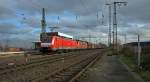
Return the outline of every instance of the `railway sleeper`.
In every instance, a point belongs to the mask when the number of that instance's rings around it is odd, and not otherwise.
[[[79,72],[80,72],[81,69],[85,67],[86,67],[85,62],[83,66],[79,66],[82,64],[78,65],[77,65],[68,69],[68,70],[71,69],[71,71],[64,71],[63,75],[59,76],[60,77],[56,79],[55,78],[58,77],[56,76],[51,79],[55,79],[54,81],[51,82],[68,82],[70,78],[77,74]],[[69,73],[70,75],[65,76],[66,73]],[[89,62],[86,62],[87,65]],[[89,61],[91,61],[90,59]],[[73,71],[73,72],[72,73],[72,71]],[[71,73],[70,74],[70,72],[71,72]],[[60,78],[61,78],[61,79],[60,80]],[[63,79],[62,80],[62,78],[63,78]]]

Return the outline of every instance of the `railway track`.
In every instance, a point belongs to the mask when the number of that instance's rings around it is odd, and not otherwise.
[[[1,66],[0,69],[0,75],[5,74],[10,72],[14,72],[19,70],[23,70],[31,67],[38,66],[48,63],[52,63],[56,61],[62,60],[62,57],[77,56],[75,55],[57,55],[49,57],[47,55],[45,58],[45,56],[35,59],[31,59],[33,60],[25,64],[18,64],[10,66],[6,65],[8,66]]]
[[[30,56],[28,58],[28,62],[20,63],[20,61],[15,61],[16,60],[6,62],[0,63],[0,71],[6,69],[13,68],[15,65],[15,67],[28,64],[39,62],[44,60],[53,59],[65,56],[68,56],[70,54],[63,53],[59,54],[55,53],[44,53],[46,54],[39,53],[35,53],[29,52],[31,53],[27,53],[25,54],[30,54]],[[31,57],[34,56],[38,56],[41,55],[43,56],[37,57]],[[13,65],[9,65],[9,63],[15,63]],[[24,58],[26,57],[22,58],[23,59],[26,59]],[[22,62],[24,60],[21,61]]]
[[[28,63],[23,65],[24,64],[19,65],[15,65],[12,67],[4,67],[2,68],[1,66],[0,73],[0,82],[31,82],[36,79],[42,76],[46,75],[51,74],[55,71],[62,70],[58,68],[61,68],[67,66],[67,67],[80,61],[87,57],[91,56],[89,55],[85,55],[85,53],[93,52],[92,51],[92,50],[90,51],[85,51],[79,54],[79,52],[77,53],[69,53],[71,54],[66,53],[61,55],[59,55],[48,57],[43,56],[42,58],[37,59],[33,60]],[[64,63],[64,66],[62,66],[62,63]]]
[[[74,52],[70,52],[68,53],[60,53],[62,54],[54,53],[50,53],[44,54],[44,55],[41,53],[27,53],[31,55],[31,56],[34,55],[32,56],[38,55],[42,55],[44,56],[38,57],[33,58],[35,57],[28,57],[28,62],[25,62],[24,60],[24,63],[22,62],[23,60],[22,60],[20,64],[20,61],[13,61],[12,63],[12,61],[0,63],[0,74],[2,74],[1,70],[2,71],[11,69],[15,67],[19,67],[31,64],[40,62],[50,60],[51,58],[51,60],[59,58],[66,57],[70,55],[73,55]],[[10,62],[10,64],[13,63],[12,65],[9,65]],[[25,57],[24,58],[25,60]]]
[[[77,82],[78,79],[81,74],[90,66],[102,56],[98,53],[97,53],[92,56],[90,56],[84,59],[73,64],[69,66],[66,66],[61,69],[54,72],[48,75],[46,75],[31,81],[32,82]]]

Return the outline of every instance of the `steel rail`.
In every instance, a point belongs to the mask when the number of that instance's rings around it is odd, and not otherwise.
[[[0,75],[10,73],[8,72],[13,72],[18,70],[22,70],[33,67],[43,65],[48,63],[52,63],[57,61],[62,60],[62,58],[66,57],[79,56],[74,54],[72,55],[61,55],[54,57],[50,58],[52,57],[46,57],[45,59],[45,57],[41,59],[39,59],[39,58],[31,62],[24,64],[17,65],[11,66],[0,68]]]
[[[79,73],[81,72],[79,71],[84,71],[82,69],[86,70],[84,69],[87,67],[90,63],[90,65],[96,61],[97,59],[98,58],[99,58],[97,54],[94,54],[94,56],[92,55],[87,58],[84,59],[80,61],[69,66],[67,66],[63,68],[53,72],[53,73],[40,77],[32,80],[29,82],[50,82],[48,81],[56,82],[52,79],[56,79],[60,78],[62,79],[61,81],[61,82],[65,82],[74,81],[75,78],[73,78],[74,76],[75,75]],[[68,79],[69,78],[65,79],[63,79],[61,78],[65,77],[66,76],[70,78]],[[69,72],[70,69],[75,69],[70,71]],[[67,74],[64,73],[67,72]],[[77,77],[76,75],[75,77]]]

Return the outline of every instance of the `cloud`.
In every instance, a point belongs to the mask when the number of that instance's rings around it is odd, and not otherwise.
[[[23,27],[17,27],[16,25],[8,23],[2,23],[4,24],[0,24],[0,34],[1,40],[0,38],[1,43],[6,44],[7,39],[8,40],[10,45],[12,46],[23,47],[24,49],[24,46],[28,47],[32,46],[30,45],[33,41],[38,41],[39,37],[38,34],[33,34],[34,32],[33,33],[34,29],[31,27],[25,27],[27,28]],[[26,43],[31,43],[27,45],[25,45],[23,44]]]
[[[18,27],[13,24],[7,23],[2,23],[4,24],[0,24],[0,33],[3,34],[11,34],[9,35],[13,34],[11,35],[16,34],[14,35],[21,34],[30,33],[32,31],[31,28],[26,28],[26,29],[22,27]]]
[[[47,27],[56,26],[60,27],[54,30],[62,32],[72,35],[76,37],[85,37],[89,36],[90,33],[92,35],[91,36],[95,37],[106,38],[102,40],[107,41],[108,33],[108,8],[109,7],[105,6],[106,2],[111,1],[111,0],[62,0],[1,0],[0,3],[0,36],[5,36],[4,40],[5,38],[6,40],[8,36],[10,38],[8,39],[13,39],[12,43],[16,45],[16,43],[14,42],[20,41],[20,45],[26,42],[29,44],[33,41],[39,40],[39,36],[41,27],[40,21],[41,23],[41,16],[42,8],[46,8],[46,15]],[[127,6],[118,7],[117,10],[118,33],[120,37],[121,37],[125,36],[123,35],[127,33],[131,40],[128,41],[133,41],[133,37],[136,37],[137,33],[137,32],[141,32],[144,36],[148,37],[150,30],[149,26],[150,18],[150,8],[149,10],[150,4],[149,6],[150,1],[148,0],[123,0],[128,2]],[[58,21],[58,17],[59,15],[60,19]],[[103,18],[102,16],[102,12],[104,16]],[[49,28],[47,28],[47,31],[49,31]],[[144,39],[143,37],[143,40],[147,40],[146,38]],[[139,31],[136,29],[140,29]],[[104,22],[104,24],[101,23]]]
[[[0,3],[0,18],[4,20],[5,19],[11,18],[15,17],[15,13],[12,8],[14,7],[14,2],[10,0],[1,0]],[[8,3],[12,3],[10,4],[8,6]]]
[[[119,10],[123,17],[124,16],[128,18],[133,20],[134,18],[134,21],[145,22],[149,22],[150,16],[150,8],[149,10],[150,4],[149,6],[150,1],[148,0],[127,0],[128,3],[127,6],[120,9]]]

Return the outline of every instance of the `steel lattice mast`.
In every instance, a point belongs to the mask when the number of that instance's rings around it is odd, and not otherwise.
[[[45,8],[43,8],[42,11],[42,18],[41,22],[42,28],[41,33],[45,33],[46,31],[46,26],[45,13]]]
[[[117,38],[118,40],[118,34],[117,21],[117,5],[120,5],[121,7],[121,3],[122,4],[126,5],[128,3],[126,2],[113,2],[114,7],[113,11],[114,9],[113,14],[113,47],[116,51],[117,53],[118,49],[118,43]]]

